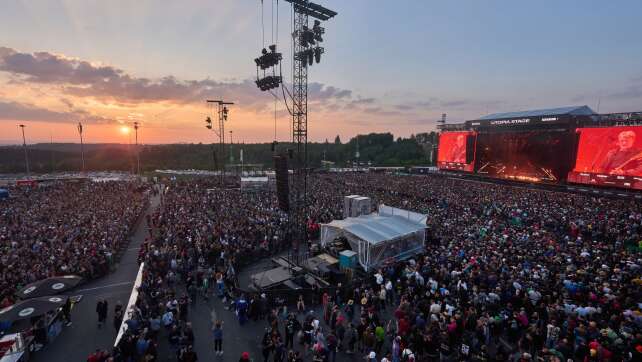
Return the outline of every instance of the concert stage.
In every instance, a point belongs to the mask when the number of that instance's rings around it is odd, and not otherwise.
[[[586,106],[579,106],[540,110],[493,114],[460,124],[439,125],[441,131],[437,162],[439,169],[456,171],[494,178],[533,183],[563,184],[572,183],[642,190],[642,112],[598,115]]]

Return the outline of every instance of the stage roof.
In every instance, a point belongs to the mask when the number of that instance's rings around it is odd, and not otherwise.
[[[530,117],[553,116],[571,115],[582,116],[597,114],[589,107],[585,105],[583,106],[574,106],[555,108],[525,111],[498,113],[488,115],[481,117],[475,120],[491,120],[498,119],[517,118]]]
[[[349,233],[371,244],[375,244],[386,241],[396,239],[417,232],[422,231],[426,227],[424,218],[423,223],[401,215],[385,215],[375,213],[367,215],[363,215],[359,217],[352,217],[341,220],[335,220],[328,224],[323,225],[333,227]]]

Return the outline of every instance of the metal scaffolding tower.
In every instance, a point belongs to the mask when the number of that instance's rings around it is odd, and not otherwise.
[[[318,63],[324,50],[319,46],[314,47],[315,42],[319,43],[323,40],[321,36],[325,30],[319,26],[321,20],[325,21],[333,17],[338,13],[306,0],[285,0],[292,3],[294,11],[293,53],[292,118],[293,141],[296,148],[294,154],[294,173],[292,182],[293,196],[290,212],[290,235],[292,243],[290,259],[293,263],[299,265],[305,256],[307,249],[307,217],[308,213],[307,190],[308,163],[307,152],[308,126],[308,67],[312,65],[313,57]],[[316,19],[313,27],[309,28],[309,15]]]
[[[277,52],[278,38],[276,43],[265,48],[265,39],[263,39],[263,48],[260,56],[254,59],[257,67],[257,74],[256,85],[261,91],[269,91],[275,98],[279,97],[270,90],[281,87],[285,104],[292,117],[292,142],[296,145],[288,152],[293,161],[292,194],[289,210],[289,228],[288,237],[291,243],[290,254],[290,261],[299,266],[306,254],[307,244],[307,218],[308,214],[307,193],[308,162],[307,155],[308,121],[308,67],[320,62],[324,49],[320,45],[323,41],[324,28],[320,26],[322,21],[326,21],[338,14],[324,7],[306,0],[285,0],[293,5],[293,17],[292,48],[293,68],[292,91],[290,92],[285,85],[281,69],[282,53]],[[309,26],[309,17],[314,18],[313,27]],[[278,36],[278,0],[276,26]],[[292,103],[292,107],[288,107],[288,98]]]

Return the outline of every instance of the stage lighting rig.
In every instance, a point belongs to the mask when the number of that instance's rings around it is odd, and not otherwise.
[[[290,97],[292,101],[292,107],[290,111],[292,118],[292,140],[296,147],[292,152],[292,163],[294,171],[292,179],[292,191],[293,195],[289,213],[289,224],[287,237],[292,244],[289,254],[290,261],[299,266],[307,251],[307,223],[308,211],[307,186],[308,164],[307,146],[308,132],[308,74],[309,68],[315,61],[319,63],[324,52],[324,48],[320,46],[324,39],[325,29],[321,26],[321,22],[331,19],[338,13],[307,0],[285,0],[293,5],[293,63],[292,90]],[[315,19],[310,29],[309,17]]]
[[[325,48],[316,46],[318,47],[314,48],[314,53],[315,61],[317,64],[320,63],[321,58],[321,54],[325,53],[324,52],[324,49]]]
[[[257,66],[257,79],[255,83],[261,91],[265,91],[279,87],[282,82],[282,76],[275,76],[276,72],[274,68],[279,65],[282,59],[282,54],[276,51],[276,45],[275,44],[268,46],[269,52],[266,48],[262,49],[262,55],[254,60]],[[265,72],[263,73],[264,77],[259,79],[259,69],[264,71],[271,68],[272,68],[272,75],[265,76]]]
[[[254,60],[256,64],[261,70],[265,70],[275,66],[279,64],[282,59],[282,53],[276,52],[276,45],[270,45],[269,47],[270,51],[268,52],[266,48],[262,49],[262,55]]]
[[[265,91],[279,87],[282,81],[282,77],[280,76],[274,76],[270,75],[258,80],[255,82],[257,86],[261,91]]]
[[[228,113],[229,111],[227,107],[225,105],[222,110],[222,114],[224,122],[225,121],[227,121],[228,117]]]
[[[325,34],[325,28],[320,26],[321,22],[315,18],[313,28],[311,30],[307,25],[303,25],[299,33],[298,40],[302,50],[296,53],[295,58],[305,66],[312,66],[315,62],[320,64],[321,56],[324,52],[324,48],[318,45],[323,41],[323,34]],[[308,3],[308,5],[314,5],[316,4]]]
[[[324,48],[318,46],[313,48],[309,48],[298,52],[295,57],[296,60],[301,62],[305,66],[312,66],[315,62],[320,64],[321,56],[324,52]]]
[[[307,47],[315,45],[315,35],[314,31],[310,30],[307,25],[303,25],[301,33],[300,31],[299,40],[299,41],[303,47]]]
[[[318,42],[323,42],[323,40],[322,36],[325,32],[325,28],[321,27],[320,25],[320,21],[315,19],[313,29],[312,29],[314,40]]]

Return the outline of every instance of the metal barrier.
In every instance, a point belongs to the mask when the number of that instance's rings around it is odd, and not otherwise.
[[[135,280],[129,300],[127,305],[124,311],[122,320],[120,328],[114,343],[114,347],[116,347],[120,341],[120,340],[128,328],[126,322],[128,318],[134,311],[134,307],[137,301],[138,297],[138,289],[142,283],[143,272],[145,264],[143,261],[140,266],[137,276]]]

